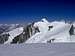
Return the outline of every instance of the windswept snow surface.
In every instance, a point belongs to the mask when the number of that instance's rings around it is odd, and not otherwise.
[[[6,44],[7,45],[0,45],[0,56],[75,56],[75,43],[64,43],[66,44],[62,43],[56,43],[58,44],[53,43],[47,44],[48,43],[44,44],[40,43],[41,44],[17,44],[13,45],[15,44],[10,45]]]
[[[20,28],[13,29],[12,31],[6,32],[10,35],[8,41],[7,41],[3,44],[11,43],[14,38],[19,35],[23,32],[23,27],[18,27]]]

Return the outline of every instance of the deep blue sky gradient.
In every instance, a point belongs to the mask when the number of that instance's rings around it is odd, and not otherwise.
[[[0,0],[0,23],[24,23],[34,21],[40,20],[42,16],[43,17],[48,17],[49,19],[47,20],[60,20],[64,18],[66,20],[73,20],[71,21],[75,20],[74,17],[75,19],[75,1],[73,0]]]

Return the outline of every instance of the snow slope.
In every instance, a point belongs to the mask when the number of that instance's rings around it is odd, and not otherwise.
[[[14,38],[19,35],[23,32],[23,27],[19,27],[19,28],[14,29],[11,31],[10,31],[6,33],[10,35],[8,41],[7,41],[3,44],[11,43]]]
[[[48,43],[44,44],[40,43],[41,44],[17,44],[13,45],[15,44],[10,45],[6,44],[7,45],[0,45],[0,56],[75,56],[75,43],[64,43],[66,44],[62,43],[54,43],[46,44]]]

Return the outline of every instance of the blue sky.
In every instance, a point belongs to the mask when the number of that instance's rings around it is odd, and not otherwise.
[[[75,16],[75,1],[73,0],[0,0],[0,23],[24,23],[34,21],[40,20],[42,16],[43,17],[48,17],[49,19],[47,20],[59,20],[63,19],[64,17],[64,20],[74,20]],[[61,19],[59,19],[60,17]]]

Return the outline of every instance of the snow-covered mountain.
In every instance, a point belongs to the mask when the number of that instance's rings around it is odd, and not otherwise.
[[[49,43],[54,42],[71,42],[70,37],[71,37],[69,31],[71,27],[71,24],[63,22],[61,21],[60,23],[59,21],[49,22],[45,19],[43,19],[43,20],[35,23],[34,26],[34,27],[38,27],[40,31],[41,32],[36,33],[36,34],[26,41],[26,43],[44,43],[51,42]],[[48,28],[52,27],[51,28],[51,29]],[[49,30],[48,31],[48,29],[49,29]]]
[[[70,23],[63,21],[53,21],[51,22],[47,21],[44,17],[43,19],[34,23],[34,22],[27,25],[26,27],[17,25],[15,28],[14,24],[10,25],[13,27],[8,27],[8,31],[5,31],[0,34],[0,43],[4,44],[19,43],[53,43],[60,42],[58,43],[63,42],[75,42],[75,23],[74,22]],[[1,24],[0,27],[2,26]]]

